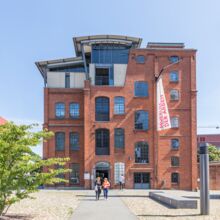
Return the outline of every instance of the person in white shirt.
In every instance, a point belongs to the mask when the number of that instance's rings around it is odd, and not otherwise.
[[[119,178],[120,189],[122,190],[124,186],[125,180],[125,178],[122,173]]]

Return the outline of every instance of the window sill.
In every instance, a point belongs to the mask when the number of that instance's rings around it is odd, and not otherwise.
[[[109,123],[110,121],[111,120],[107,121],[95,121],[95,123]]]
[[[180,166],[179,165],[173,166],[171,164],[171,168],[179,168]]]
[[[170,83],[174,83],[175,84],[180,82],[178,81],[169,81]]]
[[[63,120],[67,118],[64,117],[55,117],[56,120]]]
[[[171,102],[178,102],[180,100],[178,99],[170,99]]]
[[[149,98],[149,96],[135,96],[132,98],[137,99],[139,98],[144,99]]]
[[[134,165],[143,165],[141,164],[145,165],[149,165],[151,163],[147,162],[145,163],[134,163]]]
[[[125,116],[127,114],[125,113],[119,114],[115,113],[114,112],[113,116]]]
[[[148,132],[148,129],[144,130],[140,129],[134,129],[133,131],[134,133],[141,132]]]
[[[78,117],[70,117],[67,119],[74,120],[80,120],[80,118]]]
[[[172,183],[171,181],[171,185],[178,186],[180,184],[178,183]]]
[[[180,128],[178,127],[171,127],[171,129],[178,130]]]
[[[172,151],[179,151],[179,148],[171,148]]]

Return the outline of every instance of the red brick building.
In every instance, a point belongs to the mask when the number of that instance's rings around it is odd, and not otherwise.
[[[67,166],[71,168],[72,172],[64,177],[70,180],[69,186],[79,186],[92,189],[95,176],[108,177],[111,182],[112,187],[117,187],[120,174],[125,174],[125,188],[153,188],[158,189],[162,188],[193,189],[197,187],[197,175],[196,104],[196,49],[186,49],[182,43],[148,43],[147,47],[141,48],[141,39],[127,36],[103,35],[73,38],[75,49],[76,57],[55,60],[36,62],[44,80],[44,127],[54,132],[55,136],[48,142],[44,144],[43,154],[44,158],[57,157],[70,157],[71,161]],[[163,69],[163,84],[171,119],[172,129],[157,132],[156,95],[156,82],[155,78]]]
[[[215,146],[219,149],[220,149],[220,134],[199,134],[201,135],[197,135],[197,140],[198,144],[203,143],[205,142]]]

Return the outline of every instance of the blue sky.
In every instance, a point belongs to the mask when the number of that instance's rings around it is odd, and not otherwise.
[[[8,119],[20,123],[43,122],[43,80],[34,63],[36,61],[70,57],[74,55],[74,50],[72,40],[72,36],[78,36],[98,34],[117,34],[141,37],[143,38],[142,46],[145,46],[149,41],[172,42],[184,42],[186,47],[198,49],[197,58],[198,115],[198,126],[211,126],[220,125],[220,72],[219,68],[220,36],[220,17],[219,13],[220,1],[216,0],[207,1],[191,0],[178,1],[174,0],[113,0],[109,1],[97,0],[90,1],[82,0],[78,1],[70,0],[39,0],[35,1],[25,0],[14,1],[10,0],[0,2],[0,63],[1,67],[0,74],[0,115]],[[220,130],[200,128],[198,133],[220,133]],[[35,151],[41,153],[40,145]]]

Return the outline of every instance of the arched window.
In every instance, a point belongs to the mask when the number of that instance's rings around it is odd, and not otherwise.
[[[65,147],[65,133],[63,132],[56,132],[55,135],[55,146],[57,151],[63,151]]]
[[[114,98],[114,114],[124,114],[125,112],[125,98],[123,97],[118,96]]]
[[[55,106],[55,114],[56,118],[64,118],[65,116],[65,104],[61,102],[60,103],[56,103]]]
[[[146,82],[139,81],[135,82],[135,96],[138,97],[147,97],[148,95],[148,83]]]
[[[107,129],[97,129],[95,133],[96,147],[96,155],[109,155],[109,148],[110,144],[109,135],[109,130]]]
[[[79,118],[79,113],[80,115],[79,110],[79,103],[70,103],[69,108],[69,114],[71,118]]]
[[[173,90],[170,90],[170,100],[174,100],[173,101],[179,100],[179,91],[175,89],[171,89]]]
[[[177,56],[171,56],[170,55],[169,60],[171,63],[175,63],[179,61],[180,58]]]
[[[79,150],[79,146],[80,148],[79,143],[79,133],[75,132],[71,132],[69,138],[70,149],[73,150]]]
[[[95,117],[96,121],[109,121],[109,98],[107,97],[97,97],[95,100],[95,108],[96,112],[95,113]]]
[[[179,118],[177,117],[172,117],[171,120],[171,128],[178,128],[179,126]]]
[[[122,128],[116,128],[114,129],[114,133],[115,147],[118,148],[124,148],[124,129]]]
[[[148,128],[148,113],[147,111],[139,110],[141,111],[136,111],[135,114],[135,129],[140,130],[147,130]]]
[[[137,144],[136,142],[135,149],[135,163],[149,163],[149,151],[148,153],[149,149],[148,144],[145,142],[138,142]]]

